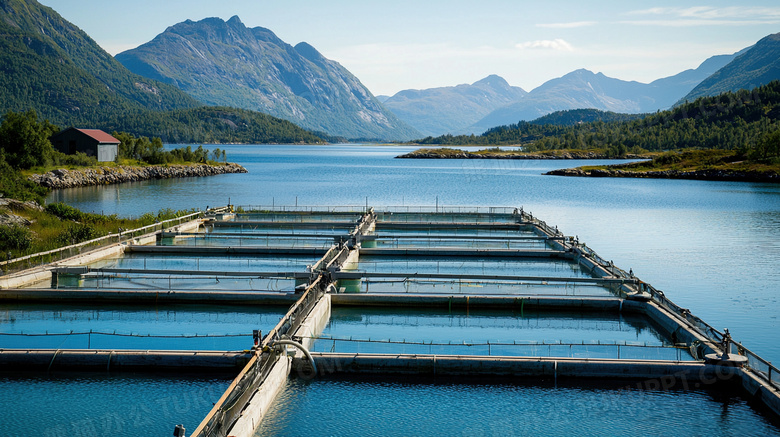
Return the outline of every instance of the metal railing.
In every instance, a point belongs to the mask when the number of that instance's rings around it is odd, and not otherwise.
[[[274,212],[293,213],[319,214],[336,213],[347,213],[359,215],[364,213],[367,209],[365,205],[359,206],[322,206],[312,205],[306,206],[274,204],[269,205],[240,205],[234,207],[234,211],[239,214],[266,213]]]
[[[661,359],[673,361],[693,361],[689,347],[685,346],[637,344],[626,342],[582,342],[578,343],[566,342],[489,342],[451,342],[362,339],[319,336],[321,337],[306,337],[316,341],[314,351],[333,353],[394,353],[452,355],[549,357],[590,358],[635,359]]]
[[[182,350],[202,350],[209,349],[214,350],[218,345],[220,350],[242,350],[248,348],[252,341],[252,333],[234,334],[171,334],[167,335],[97,331],[90,330],[82,332],[0,332],[0,339],[3,339],[3,346],[0,350],[22,347],[26,349],[43,349],[52,347],[58,349],[83,349],[87,350],[106,349],[148,350],[153,349]],[[30,343],[39,345],[34,348]]]
[[[166,229],[203,216],[204,212],[200,211],[139,228],[129,230],[125,230],[87,241],[43,252],[36,253],[13,259],[0,262],[0,267],[4,275],[62,260],[68,258],[82,254],[86,251],[108,246],[117,243],[125,242],[139,237]]]
[[[433,205],[414,205],[410,206],[396,205],[388,205],[384,206],[373,206],[376,211],[391,213],[448,213],[498,215],[511,215],[516,208],[510,207],[453,206]],[[362,205],[341,205],[337,206],[327,205],[310,205],[306,206],[296,205],[285,205],[272,203],[271,205],[240,205],[234,207],[234,211],[238,213],[292,212],[307,213],[364,213],[372,207],[369,203]]]
[[[666,297],[664,292],[642,281],[638,281],[638,290],[649,293],[653,301],[683,321],[705,338],[714,343],[721,344],[724,338],[724,334],[700,318],[692,314],[689,309],[681,307]],[[746,365],[756,376],[771,386],[780,389],[780,370],[776,367],[750,350],[740,343],[732,341],[731,346],[732,350],[726,352],[731,353],[735,352],[748,358]],[[614,265],[613,261],[607,261],[585,244],[575,243],[574,249],[604,268],[613,276],[621,278],[636,278],[630,273],[625,271]],[[557,228],[552,229],[543,222],[533,218],[529,213],[522,216],[534,221],[535,225],[554,235],[558,232]]]
[[[758,376],[763,380],[780,391],[780,370],[769,362],[765,360],[739,343],[731,342],[732,348],[736,348],[738,353],[748,358],[747,366]]]
[[[323,281],[322,276],[318,276],[306,289],[301,296],[274,328],[263,338],[262,342],[249,362],[208,414],[198,427],[191,435],[203,437],[226,437],[228,432],[235,424],[256,390],[268,375],[279,357],[270,346],[276,341],[295,332],[303,322],[308,314],[324,294],[322,287]]]
[[[535,217],[529,212],[525,212],[521,207],[519,210],[515,209],[515,213],[521,222],[529,223],[537,227],[545,233],[551,236],[563,236],[563,234],[558,230],[557,226],[553,228],[543,221]]]
[[[327,270],[327,268],[335,262],[341,262],[341,260],[345,259],[349,252],[348,247],[342,244],[333,244],[323,257],[314,264],[311,269],[314,272]]]

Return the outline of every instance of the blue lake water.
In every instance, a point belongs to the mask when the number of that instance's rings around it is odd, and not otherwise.
[[[684,391],[637,390],[630,387],[610,389],[583,386],[555,387],[534,385],[490,384],[417,383],[408,381],[315,380],[311,383],[293,380],[282,392],[254,436],[308,436],[312,435],[415,436],[440,435],[486,436],[543,435],[547,436],[660,435],[691,436],[724,435],[761,436],[780,435],[780,430],[750,407],[745,399],[717,391],[692,390]]]
[[[254,305],[236,306],[202,305],[161,305],[151,307],[147,305],[67,304],[13,303],[0,303],[0,347],[4,348],[101,349],[184,350],[245,350],[252,346],[252,329],[269,332],[287,311],[287,306],[268,306]]]
[[[0,435],[7,436],[87,437],[102,436],[170,436],[176,424],[184,424],[188,431],[194,430],[231,382],[230,377],[202,376],[141,376],[129,374],[112,375],[82,373],[41,376],[0,374]]]
[[[420,309],[336,307],[332,309],[331,317],[319,339],[315,340],[313,350],[321,352],[434,354],[461,355],[552,356],[584,358],[691,359],[688,351],[671,348],[671,341],[642,315],[595,312],[558,312],[481,310],[477,311]]]
[[[400,160],[393,157],[413,149],[408,147],[348,145],[318,146],[218,146],[227,151],[229,160],[243,164],[251,173],[147,182],[57,191],[50,195],[49,201],[63,201],[87,211],[134,216],[164,208],[187,209],[218,205],[289,205],[420,205],[521,206],[570,235],[576,235],[605,258],[626,269],[632,268],[638,277],[665,291],[671,299],[720,329],[728,327],[736,339],[769,360],[780,363],[780,321],[780,185],[770,184],[666,180],[556,177],[540,175],[550,169],[600,163],[591,161],[446,160]]]

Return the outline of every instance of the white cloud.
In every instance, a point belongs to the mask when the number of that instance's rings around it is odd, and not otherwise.
[[[642,20],[622,21],[619,23],[623,24],[645,26],[676,27],[718,26],[748,26],[761,24],[766,25],[771,25],[780,24],[780,20],[711,20],[691,19],[687,20],[683,19],[673,19],[669,20]]]
[[[758,24],[776,24],[780,22],[780,7],[724,7],[720,8],[705,6],[683,8],[679,7],[659,7],[630,11],[625,15],[651,17],[659,17],[632,21],[623,21],[624,24],[641,25],[652,25],[670,27],[690,27],[707,25],[724,26],[744,26]]]
[[[542,40],[530,41],[516,44],[516,47],[520,49],[547,49],[561,51],[572,51],[574,50],[571,44],[566,41],[562,39],[555,39],[553,40]]]
[[[588,27],[598,24],[594,21],[580,21],[578,22],[549,23],[536,24],[536,27],[545,28],[563,29],[572,28]]]

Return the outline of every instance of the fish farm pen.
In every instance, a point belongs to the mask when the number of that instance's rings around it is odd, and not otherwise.
[[[586,245],[520,208],[446,207],[282,207],[229,205],[67,248],[0,263],[0,432],[7,434],[68,435],[126,435],[171,433],[181,436],[247,436],[333,434],[465,434],[566,433],[583,426],[598,434],[674,432],[671,421],[705,432],[780,434],[780,371],[739,342],[674,303],[664,293],[598,255]],[[729,405],[728,421],[723,422],[723,404]]]

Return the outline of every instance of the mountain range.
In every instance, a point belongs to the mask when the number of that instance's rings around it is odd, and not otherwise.
[[[462,124],[458,127],[451,123],[443,123],[441,114],[448,113],[451,118],[459,118],[453,113],[453,107],[457,108],[457,98],[440,99],[437,105],[431,105],[429,94],[435,92],[441,96],[438,90],[457,89],[468,85],[428,90],[406,90],[387,98],[385,104],[402,119],[415,126],[424,126],[424,132],[429,135],[481,133],[493,127],[534,120],[545,115],[560,111],[589,108],[612,112],[633,114],[650,113],[670,108],[686,101],[692,101],[699,97],[714,96],[729,91],[754,88],[780,78],[780,33],[763,38],[755,44],[731,55],[718,55],[707,59],[695,69],[690,69],[669,77],[658,79],[648,84],[611,78],[585,69],[576,70],[561,77],[550,80],[526,94],[520,96],[504,94],[505,99],[516,99],[495,109],[470,125]],[[473,109],[462,107],[461,121],[473,113]],[[392,103],[400,97],[403,107]],[[491,96],[491,101],[499,101],[501,97]],[[503,79],[491,76],[495,82]]]
[[[271,30],[260,27],[248,28],[235,16],[226,22],[219,18],[208,18],[197,22],[189,20],[173,25],[149,42],[117,55],[116,59],[133,72],[178,87],[206,104],[231,106],[264,112],[293,122],[308,129],[342,137],[388,140],[406,140],[418,137],[419,133],[401,121],[383,106],[359,80],[337,62],[327,59],[309,44],[302,42],[293,47],[280,39]]]
[[[511,86],[502,78],[496,75],[491,75],[472,84],[465,84],[449,87],[444,87],[421,90],[405,90],[383,100],[384,105],[400,118],[425,135],[437,136],[443,133],[458,131],[477,122],[492,111],[517,101],[527,94],[523,88]]]
[[[266,28],[246,28],[237,16],[226,21],[216,18],[174,24],[148,43],[112,58],[83,31],[35,0],[0,0],[0,112],[34,110],[56,124],[88,126],[111,130],[129,130],[137,135],[158,136],[169,142],[284,142],[319,141],[312,133],[267,114],[284,118],[313,131],[354,139],[406,140],[444,133],[480,133],[493,127],[534,119],[556,111],[586,108],[623,113],[649,113],[700,97],[743,88],[750,89],[780,78],[780,34],[770,35],[738,53],[711,57],[697,67],[647,84],[616,79],[581,69],[551,80],[528,93],[494,74],[471,84],[420,90],[407,90],[377,99],[354,75],[304,42],[291,47]],[[586,113],[569,113],[565,119],[590,116]]]
[[[472,85],[461,85],[457,87],[402,91],[387,99],[384,103],[402,119],[413,125],[426,134],[435,136],[445,133],[481,133],[493,127],[515,123],[522,120],[530,121],[557,111],[587,108],[620,113],[647,113],[669,108],[702,81],[732,61],[738,54],[714,56],[703,62],[698,68],[687,70],[673,76],[656,80],[648,84],[611,78],[601,73],[594,73],[585,69],[576,70],[561,77],[550,80],[528,93],[508,93],[490,96],[490,102],[495,104],[492,110],[480,113],[481,118],[474,117],[478,112],[461,104],[455,93],[443,94],[440,90],[470,89],[484,81],[507,84],[499,88],[493,88],[497,94],[503,89],[512,88],[500,77],[492,76]],[[470,120],[474,120],[469,123],[445,123],[440,120]],[[431,104],[431,92],[439,98],[437,105]],[[403,102],[403,106],[397,105],[398,101]]]

